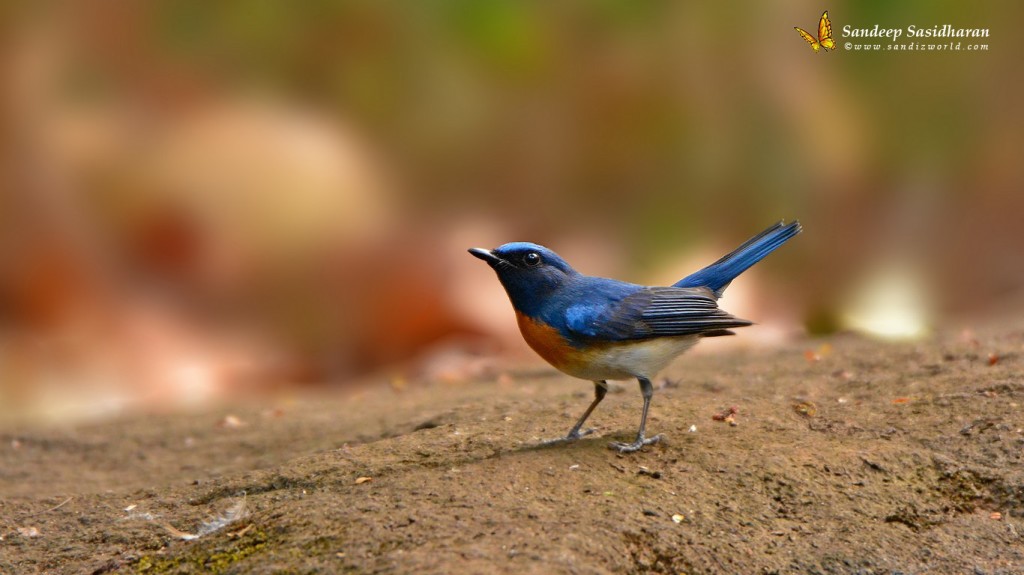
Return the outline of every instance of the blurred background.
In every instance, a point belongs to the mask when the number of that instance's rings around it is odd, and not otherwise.
[[[776,220],[800,218],[806,232],[734,284],[721,305],[759,323],[725,345],[760,345],[848,330],[885,338],[920,338],[1024,311],[1024,117],[1020,3],[882,2],[788,3],[456,0],[439,2],[3,2],[0,14],[0,416],[80,417],[142,405],[183,406],[284,388],[492,376],[494,358],[536,362],[519,338],[503,291],[490,270],[464,250],[526,239],[552,247],[583,272],[645,283],[670,283],[717,258]],[[942,26],[990,28],[987,52],[861,53],[843,50],[842,26]],[[813,29],[827,7],[841,49],[814,54],[792,27]]]

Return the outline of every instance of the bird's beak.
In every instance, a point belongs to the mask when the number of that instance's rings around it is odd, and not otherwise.
[[[467,251],[474,256],[486,262],[490,265],[493,266],[502,261],[502,259],[493,253],[493,251],[480,248],[471,248]]]

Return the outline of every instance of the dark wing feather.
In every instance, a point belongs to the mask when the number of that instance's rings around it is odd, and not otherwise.
[[[713,292],[706,288],[647,287],[627,296],[595,316],[587,325],[586,333],[576,332],[581,335],[597,339],[615,341],[698,334],[721,335],[723,330],[751,325],[750,321],[737,318],[718,308]]]

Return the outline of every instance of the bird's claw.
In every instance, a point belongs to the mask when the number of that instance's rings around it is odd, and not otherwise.
[[[546,446],[572,442],[578,440],[583,437],[591,434],[595,432],[595,428],[589,428],[582,431],[576,430],[572,430],[564,437],[543,441],[538,445],[542,446]]]
[[[593,428],[589,428],[583,431],[575,430],[572,431],[567,435],[566,440],[572,441],[577,440],[583,437],[591,434],[597,431]]]
[[[663,435],[659,434],[649,438],[644,438],[641,436],[631,443],[611,442],[608,448],[616,450],[620,453],[632,453],[641,450],[643,446],[657,444],[663,437]]]

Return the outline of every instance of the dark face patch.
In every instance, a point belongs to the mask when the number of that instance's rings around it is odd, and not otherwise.
[[[495,270],[515,309],[533,317],[537,314],[547,295],[562,286],[569,278],[578,274],[560,257],[552,251],[542,246],[526,242],[513,242],[490,251],[476,248],[470,250],[471,254],[487,262]]]

